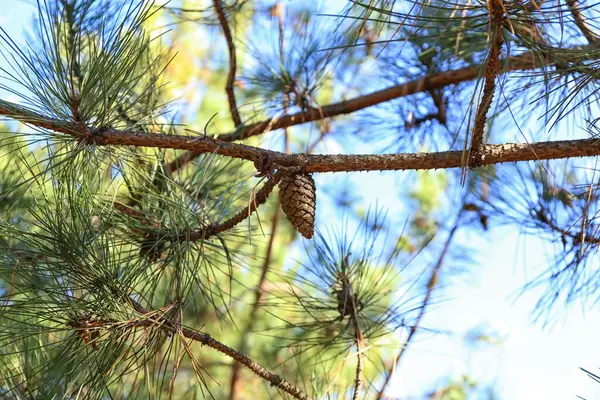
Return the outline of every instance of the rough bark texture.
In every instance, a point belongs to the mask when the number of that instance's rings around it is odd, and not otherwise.
[[[73,136],[83,142],[98,146],[123,145],[185,150],[190,150],[200,153],[211,153],[253,161],[266,159],[274,168],[285,167],[301,167],[304,173],[399,170],[443,169],[464,167],[464,151],[445,151],[441,152],[365,155],[357,154],[347,155],[288,154],[236,143],[225,142],[206,136],[192,136],[157,134],[151,134],[140,131],[124,131],[112,129],[92,129],[82,125],[47,119],[34,113],[7,103],[0,102],[0,114],[9,116],[28,124]],[[600,155],[600,139],[578,139],[573,140],[526,143],[483,144],[481,149],[479,165],[489,165],[498,163],[596,156]]]
[[[480,75],[481,66],[471,66],[454,70],[441,72],[434,75],[427,76],[344,101],[327,105],[320,108],[311,108],[307,110],[238,127],[234,132],[223,134],[216,136],[222,141],[237,141],[266,132],[351,113],[395,99],[422,92],[445,88],[447,86],[476,79]],[[531,52],[526,52],[520,55],[506,58],[503,62],[503,72],[522,70],[530,70],[542,67],[552,61],[549,57]],[[181,168],[202,153],[191,151],[182,154],[168,165],[171,171]],[[595,50],[595,46],[588,46],[591,51]],[[595,52],[589,58],[595,58]]]
[[[502,28],[504,17],[503,6],[500,0],[491,0],[490,30],[493,32],[492,37],[492,44],[485,68],[485,79],[482,98],[477,109],[471,140],[471,146],[469,158],[469,164],[473,169],[479,165],[483,141],[484,131],[487,119],[487,115],[494,97],[496,77],[501,70],[500,55],[503,42],[502,32]]]

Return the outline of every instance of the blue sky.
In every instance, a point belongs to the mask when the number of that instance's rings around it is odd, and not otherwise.
[[[479,262],[467,274],[452,278],[440,295],[444,300],[433,307],[424,319],[423,326],[452,334],[422,334],[410,347],[387,393],[395,398],[416,398],[448,378],[468,374],[481,381],[491,383],[501,399],[574,399],[577,394],[591,400],[600,399],[600,384],[595,383],[578,369],[583,367],[595,372],[600,365],[600,348],[597,344],[600,322],[592,309],[585,314],[575,306],[561,311],[552,321],[552,325],[544,327],[541,322],[532,322],[532,311],[539,296],[539,292],[529,291],[519,297],[515,296],[527,281],[544,269],[547,263],[543,242],[531,237],[525,238],[512,228],[497,228],[484,237],[468,231],[460,235],[460,241],[483,251],[476,255]],[[395,193],[390,193],[391,182],[385,174],[354,173],[350,176],[362,189],[365,206],[377,203],[390,205],[397,201]],[[2,0],[1,26],[18,41],[21,33],[30,23],[30,16],[34,9],[33,1]],[[476,327],[495,332],[505,340],[501,345],[475,349],[464,342],[463,337]],[[317,178],[318,185],[326,184],[332,175]],[[330,149],[337,148],[333,139],[329,144]]]

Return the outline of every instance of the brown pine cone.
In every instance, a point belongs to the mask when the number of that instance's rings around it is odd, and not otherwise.
[[[316,190],[315,183],[311,175],[305,174],[298,174],[294,175],[284,175],[279,182],[281,206],[284,212],[294,228],[308,239],[312,238],[314,231],[314,226],[316,206]]]

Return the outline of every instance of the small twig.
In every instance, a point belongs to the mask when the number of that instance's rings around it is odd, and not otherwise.
[[[360,342],[356,341],[357,357],[357,364],[355,376],[354,392],[353,396],[353,400],[358,400],[362,383],[363,366],[362,363],[362,351]]]
[[[269,240],[264,261],[261,270],[261,275],[258,283],[254,291],[254,300],[247,323],[242,332],[240,351],[245,352],[247,345],[247,336],[252,330],[256,321],[255,317],[259,307],[265,288],[266,278],[271,265],[272,254],[274,246],[274,241],[281,213],[281,207],[278,205],[273,217],[271,226],[272,226],[271,234]],[[234,363],[232,366],[232,372],[230,386],[230,391],[229,400],[235,400],[237,397],[237,390],[239,382],[240,372],[240,364]]]
[[[596,244],[596,245],[600,244],[600,237],[590,236],[586,238],[586,233],[583,229],[575,232],[571,232],[569,228],[561,228],[554,222],[547,217],[543,208],[535,211],[535,216],[541,223],[545,225],[552,230],[561,235],[561,240],[563,240],[563,244],[566,245],[566,238],[571,239],[573,246],[580,245],[583,247],[583,238],[585,238],[585,243]],[[585,212],[582,214],[585,215]]]
[[[493,32],[492,37],[492,43],[485,69],[485,79],[482,97],[477,109],[471,139],[471,145],[467,160],[469,168],[474,168],[478,167],[481,160],[484,129],[487,118],[487,114],[492,103],[495,90],[495,80],[501,68],[500,57],[501,48],[503,43],[502,28],[504,17],[504,9],[501,0],[488,0],[490,8],[490,27]]]
[[[271,179],[267,180],[259,191],[255,194],[254,198],[250,201],[248,206],[241,210],[234,216],[220,224],[209,226],[208,228],[199,230],[191,233],[184,233],[179,236],[179,240],[195,241],[208,239],[208,238],[217,234],[231,229],[251,216],[259,206],[265,203],[273,189],[277,184],[281,176],[281,172],[277,172]]]
[[[590,44],[591,44],[600,40],[600,35],[593,31],[590,27],[581,11],[582,11],[579,4],[578,0],[566,0],[566,3],[573,17],[575,23]]]
[[[358,400],[361,388],[363,385],[363,346],[364,338],[360,326],[357,303],[360,304],[357,293],[355,293],[351,277],[352,274],[348,259],[349,255],[344,257],[341,271],[337,273],[333,291],[337,299],[338,305],[337,305],[341,320],[348,315],[354,331],[354,345],[356,348],[356,354],[357,362],[354,383],[353,400]]]
[[[229,25],[224,11],[222,5],[222,0],[213,0],[213,4],[215,8],[218,18],[220,24],[229,49],[229,70],[225,90],[227,94],[231,116],[236,127],[241,125],[241,120],[237,106],[234,90],[234,85],[237,67],[236,49]]]
[[[461,210],[453,227],[450,231],[445,243],[442,251],[434,267],[428,280],[426,293],[421,303],[419,314],[410,330],[405,343],[400,347],[399,352],[390,370],[386,374],[386,376],[381,388],[377,395],[376,400],[380,400],[383,398],[384,392],[392,377],[394,371],[400,362],[417,330],[425,313],[431,299],[431,295],[437,284],[439,272],[450,247],[450,245],[459,226],[459,222],[462,211]]]
[[[179,334],[189,339],[196,341],[213,349],[233,359],[250,370],[259,377],[268,381],[271,385],[280,389],[297,399],[302,400],[309,400],[310,398],[299,389],[287,381],[281,376],[275,373],[269,371],[254,361],[244,354],[218,341],[208,334],[204,333],[185,327],[180,324],[154,316],[155,312],[149,312],[137,302],[130,298],[130,301],[134,309],[139,313],[144,315],[146,319],[134,325],[142,326],[154,324],[158,325],[162,328],[176,334]]]
[[[358,400],[360,391],[362,385],[363,363],[362,344],[364,340],[360,327],[358,317],[358,313],[357,309],[355,296],[351,295],[349,300],[351,304],[352,310],[352,315],[351,317],[354,329],[355,343],[357,354],[357,363],[355,376],[354,389],[353,400]]]

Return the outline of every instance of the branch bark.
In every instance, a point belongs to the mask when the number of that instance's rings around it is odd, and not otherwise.
[[[229,70],[225,90],[228,97],[229,106],[232,119],[236,127],[241,125],[241,120],[237,106],[234,90],[234,85],[237,67],[236,49],[230,28],[224,11],[222,5],[222,0],[213,0],[213,4],[215,8],[222,31],[228,46],[229,54]]]
[[[82,142],[98,146],[122,145],[187,150],[197,153],[214,153],[225,156],[253,161],[266,160],[275,168],[286,167],[300,167],[304,173],[367,171],[410,170],[459,168],[463,166],[464,153],[460,151],[368,155],[354,154],[350,155],[288,154],[241,144],[225,142],[206,136],[193,136],[172,135],[110,129],[92,129],[78,124],[46,119],[29,111],[25,111],[9,103],[0,101],[0,115],[5,115],[28,124],[73,136]],[[529,144],[511,143],[482,145],[480,165],[490,165],[499,163],[595,156],[600,155],[600,139],[577,139],[573,140],[538,142]]]
[[[351,113],[395,99],[426,91],[440,89],[450,85],[457,84],[475,79],[480,76],[481,66],[478,65],[440,73],[420,78],[348,100],[324,106],[318,109],[314,108],[277,118],[273,118],[248,125],[239,127],[233,132],[216,136],[222,141],[228,142],[241,140],[266,132]],[[545,64],[539,59],[539,55],[531,52],[526,53],[503,60],[504,72],[523,70],[532,70],[540,67]],[[169,170],[173,171],[182,167],[197,157],[200,153],[190,151],[182,154],[175,160],[169,164]],[[546,63],[551,60],[547,59]]]
[[[501,68],[500,59],[500,53],[503,42],[502,33],[502,28],[504,17],[504,12],[502,0],[489,0],[491,9],[490,12],[490,29],[492,32],[492,44],[485,68],[485,80],[483,90],[483,94],[477,109],[471,139],[471,147],[469,152],[468,161],[470,167],[478,167],[481,156],[481,148],[483,141],[484,130],[487,119],[487,114],[492,103],[495,90],[495,79]]]
[[[566,3],[573,17],[575,23],[590,44],[596,42],[600,40],[600,36],[591,29],[584,16],[581,11],[580,5],[578,0],[566,0]]]
[[[130,299],[136,312],[143,314],[146,318],[142,323],[159,325],[163,329],[165,329],[173,333],[178,333],[189,339],[196,341],[213,349],[231,358],[247,368],[261,378],[271,383],[271,385],[280,389],[297,399],[302,400],[310,400],[310,398],[299,389],[287,381],[281,376],[269,371],[242,353],[220,342],[207,333],[203,333],[157,317],[151,311],[150,313],[134,300]]]

